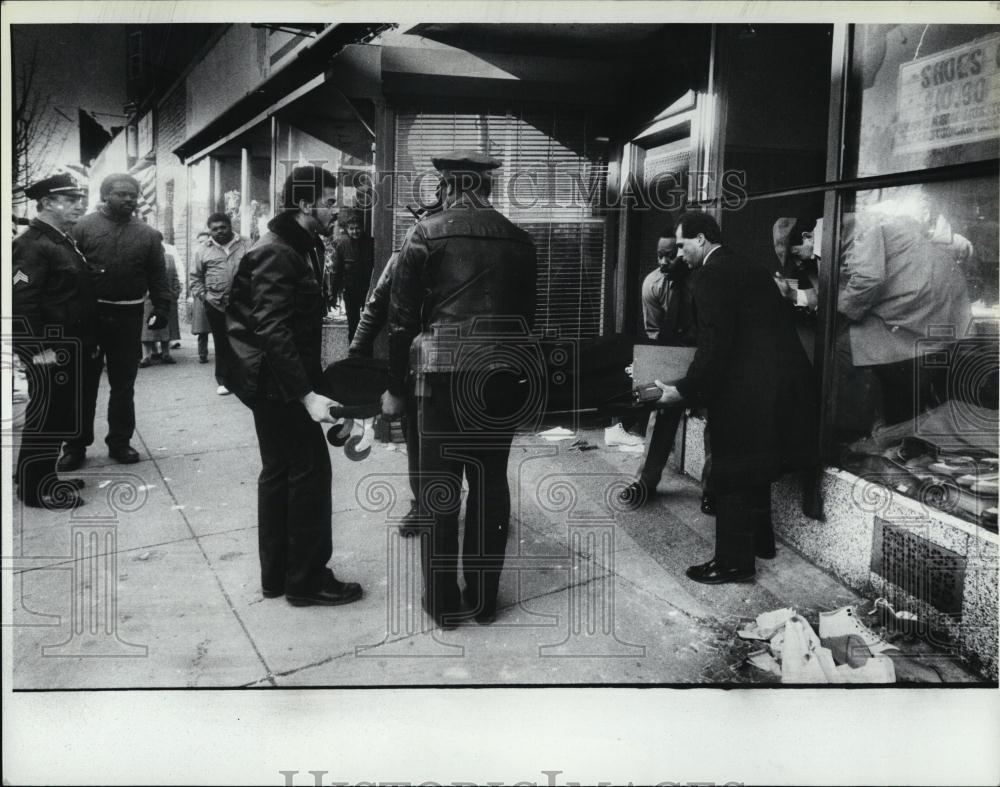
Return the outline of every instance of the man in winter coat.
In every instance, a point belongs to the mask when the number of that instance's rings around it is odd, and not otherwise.
[[[215,351],[215,376],[218,387],[216,393],[225,396],[230,392],[225,385],[225,371],[231,357],[231,352],[226,331],[225,312],[237,267],[250,246],[247,240],[234,234],[229,214],[219,212],[209,216],[207,223],[210,239],[195,251],[190,283],[192,298],[202,304],[210,327]]]
[[[294,606],[346,604],[360,599],[363,590],[357,583],[339,581],[327,566],[332,554],[331,515],[331,463],[321,424],[335,422],[329,411],[337,403],[319,392],[323,387],[321,363],[322,326],[325,309],[321,285],[324,251],[320,236],[331,233],[336,217],[336,177],[326,170],[312,165],[294,168],[283,186],[283,210],[268,225],[268,231],[240,261],[232,286],[226,317],[232,356],[226,368],[226,386],[251,408],[259,443],[262,467],[258,482],[258,518],[262,592],[267,599],[282,596]]]
[[[78,221],[72,234],[81,252],[93,268],[98,306],[98,343],[101,351],[94,360],[84,364],[81,412],[82,435],[66,442],[58,467],[62,471],[71,471],[83,465],[87,448],[94,440],[93,428],[100,377],[105,363],[110,387],[107,444],[110,457],[121,463],[139,462],[139,453],[129,445],[135,429],[134,385],[139,367],[145,296],[148,291],[153,313],[145,323],[156,330],[167,326],[173,294],[167,281],[161,233],[134,216],[139,194],[138,180],[126,174],[111,174],[103,180],[100,189],[103,205]]]

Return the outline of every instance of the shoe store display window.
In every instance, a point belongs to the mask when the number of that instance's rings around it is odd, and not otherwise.
[[[859,191],[843,201],[835,337],[835,439],[841,467],[930,506],[991,529],[997,529],[998,447],[998,336],[999,328],[997,240],[997,178],[980,179]]]
[[[838,282],[831,326],[832,440],[829,452],[839,466],[932,508],[993,530],[997,530],[998,438],[998,220],[1000,213],[996,167],[1000,134],[1000,26],[914,24],[910,25],[858,25],[854,30],[846,104],[844,177],[865,179],[869,186],[840,192],[833,281]]]

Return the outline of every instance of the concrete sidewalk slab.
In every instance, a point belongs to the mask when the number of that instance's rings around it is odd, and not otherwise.
[[[117,574],[110,578],[111,594],[89,574],[91,567],[79,563],[23,573],[24,604],[35,611],[61,616],[61,625],[52,627],[15,627],[13,640],[14,688],[144,688],[242,685],[261,678],[265,670],[198,546],[192,541],[183,541],[148,550],[119,553],[113,563]]]
[[[72,511],[45,511],[16,504],[13,518],[15,558],[30,558],[32,567],[64,561],[72,557],[74,533],[81,529],[85,533],[91,527],[105,528],[113,527],[118,551],[138,549],[151,545],[191,538],[191,532],[174,507],[174,502],[162,480],[151,467],[138,464],[125,471],[118,466],[113,469],[95,468],[79,475],[87,480],[87,486],[81,494],[86,504]]]

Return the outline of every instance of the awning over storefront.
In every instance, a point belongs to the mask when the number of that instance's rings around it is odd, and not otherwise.
[[[301,87],[312,78],[323,74],[329,60],[347,45],[366,39],[387,25],[378,24],[336,24],[328,28],[313,42],[305,47],[293,60],[273,74],[251,93],[185,140],[172,151],[183,160],[187,160],[240,128]]]

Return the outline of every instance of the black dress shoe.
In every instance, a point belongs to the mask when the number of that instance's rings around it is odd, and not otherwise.
[[[84,464],[86,456],[85,451],[76,451],[66,450],[58,461],[56,467],[59,472],[71,472],[78,469]]]
[[[432,519],[430,516],[421,512],[415,500],[411,502],[410,511],[403,517],[399,526],[399,531],[402,536],[407,537],[412,537],[417,536],[431,523]]]
[[[140,460],[140,456],[138,452],[130,446],[126,445],[124,446],[109,448],[109,456],[119,463],[126,464],[138,463]]]
[[[618,501],[629,510],[636,510],[641,507],[653,497],[653,493],[649,486],[641,480],[636,480],[623,489],[618,495]]]
[[[26,506],[51,510],[63,510],[74,509],[85,504],[83,500],[76,492],[71,492],[64,494],[43,494],[39,496],[35,496],[31,495],[22,497],[19,491],[18,496]]]
[[[776,557],[776,549],[773,544],[766,546],[759,546],[755,548],[755,557],[763,559],[772,559]]]
[[[202,364],[207,364],[209,360],[207,356],[199,356],[199,363]]]
[[[711,494],[705,493],[702,497],[700,509],[703,514],[710,516],[715,516],[716,512],[714,502],[714,498]]]
[[[363,594],[361,586],[354,582],[342,582],[338,580],[331,574],[321,589],[312,592],[291,594],[286,594],[286,600],[294,606],[308,606],[312,605],[333,606],[351,603],[360,599]]]
[[[745,582],[753,580],[755,573],[754,569],[738,569],[725,567],[714,559],[706,563],[690,567],[686,571],[687,577],[697,582],[705,584],[720,584],[734,582]]]
[[[478,625],[489,625],[494,622],[496,615],[496,610],[495,609],[487,609],[477,613],[473,616],[475,621]]]
[[[453,630],[457,627],[459,620],[463,618],[462,612],[455,612],[439,613],[435,614],[430,611],[426,602],[426,596],[421,596],[421,606],[424,612],[432,619],[436,626],[442,630],[447,631]]]
[[[271,589],[267,588],[262,588],[262,594],[264,598],[270,599],[279,597],[284,595],[284,588],[275,588]]]

